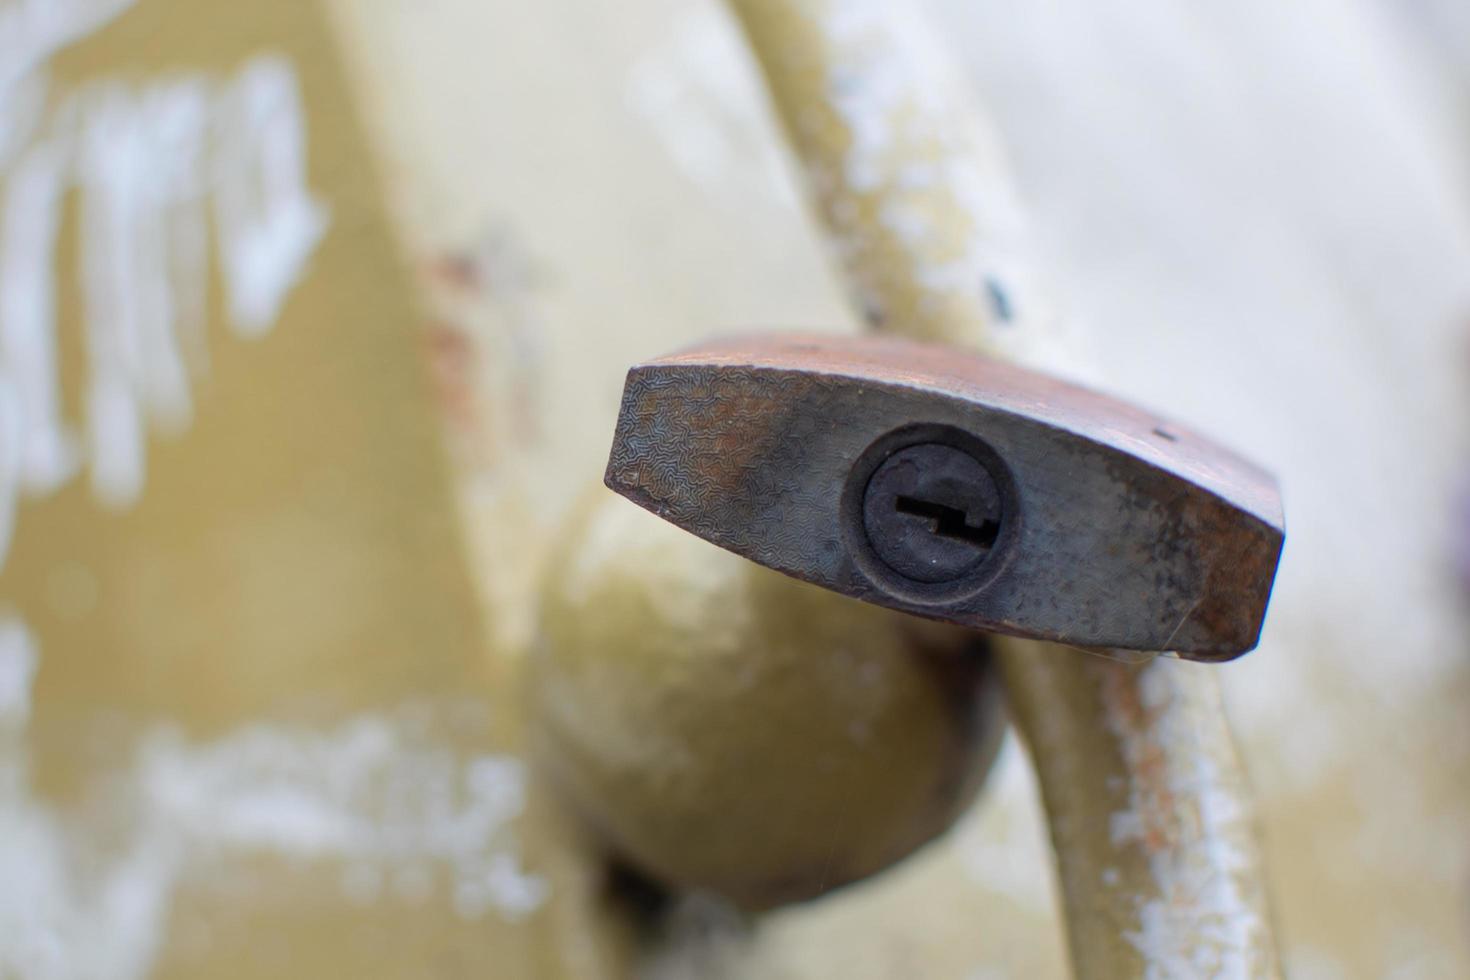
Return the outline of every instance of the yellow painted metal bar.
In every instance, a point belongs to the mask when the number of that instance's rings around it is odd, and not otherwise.
[[[731,0],[755,52],[857,306],[873,329],[968,346],[1072,375],[1088,375],[1079,346],[1050,311],[1027,244],[1025,217],[998,142],[973,94],[912,6],[875,0]],[[1057,857],[1073,964],[1078,977],[1274,976],[1278,971],[1250,802],[1211,668],[1161,657],[1139,665],[1021,641],[996,640],[1014,717],[1036,761]]]

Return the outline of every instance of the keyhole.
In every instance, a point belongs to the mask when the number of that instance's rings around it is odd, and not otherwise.
[[[992,520],[982,520],[978,526],[970,524],[966,511],[935,502],[899,495],[895,502],[895,510],[899,513],[929,521],[931,532],[936,536],[964,542],[987,550],[994,545],[999,529],[999,523]]]
[[[888,454],[868,479],[863,498],[863,526],[869,545],[886,567],[910,582],[932,584],[955,582],[974,572],[994,552],[1005,521],[1001,495],[987,467],[967,450],[945,443],[918,443]]]

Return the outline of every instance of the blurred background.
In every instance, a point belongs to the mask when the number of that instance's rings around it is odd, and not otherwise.
[[[752,920],[695,897],[677,905],[656,942],[638,941],[604,901],[596,850],[536,785],[520,665],[541,640],[541,589],[574,569],[555,542],[601,474],[626,366],[713,333],[756,327],[856,330],[738,24],[715,0],[254,0],[0,0],[0,978],[332,976],[1001,978],[1066,975],[1047,832],[1025,752],[1009,737],[980,796],[949,834],[877,878]],[[1457,0],[1247,0],[1227,5],[922,2],[1005,143],[1054,301],[1110,389],[1221,438],[1280,475],[1288,540],[1261,648],[1218,671],[1256,798],[1286,972],[1303,979],[1470,976],[1470,398],[1470,8]]]

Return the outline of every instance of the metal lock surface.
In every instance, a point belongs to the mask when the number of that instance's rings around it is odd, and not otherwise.
[[[1131,405],[1059,380],[962,351],[895,340],[787,334],[721,340],[631,368],[606,475],[608,487],[698,536],[769,567],[865,601],[976,628],[1085,647],[1174,652],[1193,660],[1227,660],[1256,646],[1284,539],[1282,507],[1274,478],[1229,450]]]

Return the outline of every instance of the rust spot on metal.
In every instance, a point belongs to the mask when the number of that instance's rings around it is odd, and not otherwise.
[[[432,320],[427,327],[428,360],[436,398],[441,414],[458,432],[473,435],[478,428],[474,380],[477,352],[473,341],[467,332],[445,320]]]

